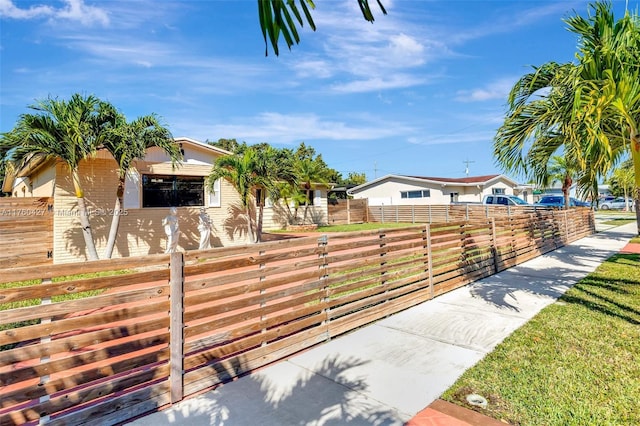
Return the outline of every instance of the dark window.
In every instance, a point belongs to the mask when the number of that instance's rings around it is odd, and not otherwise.
[[[313,206],[314,204],[314,190],[308,190],[310,191],[305,190],[305,200],[299,204],[302,206]]]
[[[430,190],[415,190],[413,191],[402,191],[401,194],[401,198],[405,199],[410,198],[408,199],[417,198],[425,198],[430,197]]]
[[[492,193],[495,195],[504,195],[505,193],[505,188],[492,188]]]
[[[143,207],[163,207],[200,206],[204,206],[204,178],[197,176],[152,175],[143,175],[142,183],[143,195]]]

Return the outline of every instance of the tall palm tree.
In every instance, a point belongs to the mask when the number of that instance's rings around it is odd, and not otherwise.
[[[591,5],[594,12],[588,19],[578,16],[566,19],[570,30],[579,35],[580,39],[578,56],[581,73],[577,85],[578,100],[575,111],[575,119],[583,122],[587,130],[585,142],[586,156],[592,159],[602,159],[612,168],[629,150],[634,167],[636,216],[639,233],[640,231],[640,152],[640,19],[637,14],[626,12],[623,18],[616,20],[612,11],[611,3],[599,2]]]
[[[303,223],[306,222],[307,215],[309,207],[312,201],[313,188],[314,184],[325,184],[327,181],[325,174],[326,169],[321,162],[305,157],[296,161],[295,166],[296,174],[300,183],[304,187],[305,195],[305,206],[303,219]]]
[[[3,145],[11,147],[11,160],[19,169],[35,158],[46,160],[55,159],[63,162],[69,169],[74,187],[82,231],[89,260],[98,259],[79,173],[80,162],[95,153],[99,136],[104,124],[99,113],[99,100],[95,97],[75,94],[67,101],[49,97],[29,107],[36,113],[21,115],[13,130],[2,135]]]
[[[107,121],[105,132],[101,135],[99,149],[107,149],[118,164],[118,186],[116,190],[116,197],[110,229],[104,254],[104,258],[111,258],[115,244],[120,222],[120,218],[124,204],[125,183],[127,174],[132,169],[134,161],[143,159],[149,147],[159,147],[168,155],[174,165],[182,161],[182,154],[178,146],[175,142],[169,130],[159,121],[158,117],[152,114],[138,118],[131,122],[127,122],[125,116],[118,112],[111,104],[101,102],[101,113]]]
[[[278,150],[270,146],[266,146],[256,152],[256,172],[260,179],[258,183],[259,188],[262,194],[262,199],[258,200],[257,236],[256,241],[260,242],[261,238],[264,212],[264,205],[267,198],[276,203],[285,194],[289,188],[297,188],[298,177],[291,159],[285,151]]]
[[[594,12],[587,18],[576,16],[565,20],[570,30],[579,36],[577,63],[558,64],[548,63],[536,68],[517,82],[510,94],[507,115],[494,140],[494,153],[497,161],[507,170],[540,173],[552,156],[561,153],[577,162],[579,185],[594,192],[598,181],[608,173],[630,149],[636,165],[636,183],[640,189],[640,135],[638,124],[640,108],[640,33],[637,15],[627,14],[618,21],[614,19],[610,3],[599,3],[590,5]],[[638,224],[640,229],[640,214],[638,214]],[[639,188],[636,199],[640,197]]]
[[[251,202],[253,198],[255,190],[263,186],[262,178],[258,173],[259,164],[256,150],[248,147],[242,154],[219,157],[215,162],[211,172],[207,178],[207,186],[213,192],[215,181],[219,179],[226,179],[236,190],[240,197],[240,202],[245,214],[247,226],[247,235],[250,242],[259,241],[260,237],[254,238],[254,231],[253,220],[250,208]]]
[[[296,184],[296,175],[290,162],[283,158],[277,150],[269,146],[264,146],[259,149],[252,147],[247,147],[241,154],[219,157],[216,161],[207,179],[207,186],[213,191],[215,181],[222,178],[230,182],[239,194],[242,207],[245,212],[247,224],[247,234],[250,241],[255,242],[261,242],[263,214],[264,216],[264,201],[267,197],[273,200],[278,200],[281,195],[281,184],[286,183],[291,186]],[[251,203],[256,198],[258,212],[255,227],[250,209]],[[256,232],[255,237],[253,232],[254,228]]]
[[[565,156],[556,155],[551,158],[550,163],[548,167],[547,182],[545,183],[553,185],[556,182],[560,182],[565,202],[565,206],[568,210],[570,206],[570,191],[576,171],[575,162]]]

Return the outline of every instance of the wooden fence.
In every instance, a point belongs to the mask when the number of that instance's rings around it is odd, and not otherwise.
[[[364,198],[365,199],[338,199],[334,200],[328,204],[328,225],[334,225],[362,223],[368,222],[368,199]]]
[[[9,289],[0,285],[0,363],[0,425],[32,424],[73,425],[86,423],[117,424],[197,393],[369,323],[539,255],[594,232],[593,212],[581,209],[467,221],[458,221],[395,229],[300,238],[238,247],[73,264],[8,270],[0,277],[0,283],[13,283]]]
[[[378,206],[368,206],[368,221],[372,223],[423,223],[446,222],[465,220],[483,219],[494,217],[506,217],[539,212],[552,209],[547,207],[527,206],[494,206],[478,204],[451,204],[447,205],[400,205]]]
[[[4,269],[17,266],[45,265],[53,263],[53,198],[21,198],[9,197],[0,199],[0,268]]]

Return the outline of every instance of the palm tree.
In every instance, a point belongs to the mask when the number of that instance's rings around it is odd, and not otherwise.
[[[494,153],[497,161],[507,170],[537,174],[545,167],[552,156],[561,152],[576,162],[580,187],[594,192],[598,180],[608,173],[630,149],[636,172],[636,186],[640,188],[640,135],[638,124],[640,108],[640,35],[638,17],[627,14],[618,21],[614,19],[610,3],[595,3],[590,6],[594,11],[588,19],[576,16],[566,20],[570,30],[579,36],[578,63],[557,64],[548,63],[536,68],[517,82],[510,94],[507,115],[494,140]],[[640,229],[640,213],[637,217]],[[636,198],[640,198],[639,189]]]
[[[632,161],[624,161],[622,165],[614,170],[609,180],[609,184],[619,190],[621,190],[625,200],[625,210],[629,212],[630,208],[628,196],[632,192],[635,185],[635,180]]]
[[[296,24],[302,27],[305,19],[313,31],[317,30],[310,11],[315,8],[314,0],[298,0],[299,9],[294,0],[258,0],[259,19],[262,32],[266,47],[264,55],[268,55],[268,42],[269,40],[276,56],[279,54],[278,44],[280,35],[282,35],[289,49],[295,44],[299,43],[300,39]],[[357,0],[360,9],[365,20],[373,22],[374,18],[369,5],[369,0]],[[380,0],[376,0],[383,14],[387,13]]]
[[[309,207],[312,201],[313,188],[314,184],[323,184],[327,183],[325,175],[326,168],[322,162],[306,157],[296,161],[295,166],[296,174],[301,185],[303,185],[305,193],[305,206],[303,219],[303,223],[306,222],[307,215]]]
[[[278,200],[281,195],[281,184],[286,182],[289,186],[296,185],[296,176],[290,162],[283,158],[279,151],[265,144],[258,149],[248,146],[241,154],[219,157],[216,161],[207,179],[208,189],[213,190],[215,181],[222,178],[230,182],[239,194],[242,207],[245,212],[247,225],[247,234],[251,242],[261,242],[264,201],[267,197],[273,200]],[[255,197],[258,207],[258,214],[255,229],[257,235],[253,234],[254,226],[250,206]]]
[[[548,172],[546,178],[545,186],[552,185],[556,182],[560,182],[562,186],[562,191],[565,201],[565,208],[569,208],[571,204],[570,195],[570,190],[572,185],[576,170],[575,162],[564,156],[556,155],[552,157],[548,166]]]
[[[161,124],[157,116],[151,115],[140,117],[130,122],[109,103],[101,103],[101,112],[108,120],[107,131],[103,132],[98,149],[105,149],[109,151],[118,164],[118,186],[116,192],[116,197],[110,229],[104,254],[104,258],[111,258],[115,244],[120,222],[120,218],[124,204],[125,181],[127,174],[132,168],[134,161],[143,159],[149,147],[159,147],[168,155],[174,165],[182,161],[182,154],[168,129]]]
[[[77,201],[82,231],[89,260],[98,260],[79,173],[79,163],[95,153],[98,139],[104,124],[99,113],[100,100],[93,96],[84,97],[75,93],[68,101],[49,98],[29,107],[37,113],[21,115],[13,130],[2,135],[3,145],[11,148],[11,160],[18,169],[35,159],[49,160],[54,159],[61,161],[69,168]]]

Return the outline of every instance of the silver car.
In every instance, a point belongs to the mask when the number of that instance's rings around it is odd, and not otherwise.
[[[624,197],[618,197],[612,200],[603,201],[600,205],[600,210],[622,210],[626,209],[627,205]],[[634,199],[627,199],[630,211],[634,211]]]

